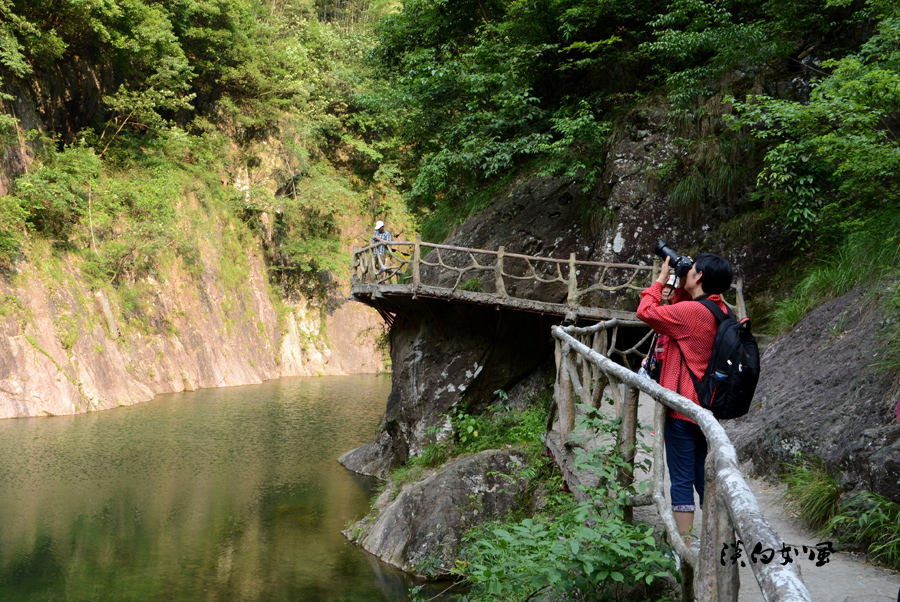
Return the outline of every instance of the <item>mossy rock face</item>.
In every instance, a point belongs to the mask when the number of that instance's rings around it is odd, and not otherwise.
[[[553,318],[526,312],[498,311],[493,307],[470,304],[460,307],[445,303],[434,303],[406,313],[409,318],[397,323],[391,330],[392,390],[388,399],[385,414],[374,441],[346,454],[340,461],[350,470],[383,478],[394,468],[405,463],[410,456],[419,454],[427,444],[429,427],[441,427],[452,408],[461,407],[474,414],[481,413],[494,398],[498,389],[508,390],[547,361],[552,361],[554,349],[550,333]]]
[[[758,472],[770,475],[780,472],[782,463],[795,463],[797,455],[822,458],[830,469],[836,467],[843,473],[844,490],[865,489],[877,492],[895,501],[900,501],[900,425],[894,413],[897,395],[891,383],[891,375],[877,369],[875,365],[885,343],[881,336],[885,319],[880,306],[861,290],[856,290],[814,310],[789,333],[769,345],[761,360],[761,378],[750,413],[743,418],[722,422],[734,443],[741,461],[752,461]]]

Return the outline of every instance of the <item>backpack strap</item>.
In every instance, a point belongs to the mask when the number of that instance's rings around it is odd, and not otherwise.
[[[726,307],[727,314],[721,310],[721,308],[714,302],[704,296],[696,300],[708,309],[709,309],[714,316],[717,322],[717,326],[727,319],[731,314],[730,310]]]

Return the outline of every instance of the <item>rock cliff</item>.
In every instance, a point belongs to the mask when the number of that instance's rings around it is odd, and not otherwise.
[[[781,472],[784,463],[793,463],[803,456],[822,458],[828,467],[842,472],[842,486],[845,490],[864,489],[875,491],[900,502],[900,425],[895,414],[899,388],[890,374],[878,369],[878,359],[885,345],[896,344],[881,337],[887,318],[872,292],[856,290],[814,310],[790,332],[772,344],[761,358],[761,378],[751,412],[745,417],[724,423],[742,462],[752,462],[751,470],[771,477]]]
[[[279,313],[269,295],[266,269],[259,252],[247,252],[245,279],[238,288],[228,288],[218,274],[214,245],[206,245],[200,273],[175,266],[165,275],[149,276],[134,287],[141,298],[123,300],[112,287],[91,290],[73,258],[50,266],[51,261],[19,263],[16,272],[0,279],[0,418],[73,414],[134,404],[152,399],[157,394],[211,387],[252,384],[283,376],[377,372],[384,369],[375,348],[375,334],[380,327],[377,314],[355,303],[337,302],[325,311],[300,297]]]

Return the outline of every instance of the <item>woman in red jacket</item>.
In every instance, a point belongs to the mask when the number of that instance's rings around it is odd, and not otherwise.
[[[705,297],[715,302],[724,311],[728,311],[720,296],[731,286],[733,275],[729,262],[718,255],[702,254],[697,259],[675,293],[671,305],[660,305],[663,288],[670,276],[669,258],[664,261],[657,281],[642,292],[637,317],[653,328],[657,333],[668,337],[660,381],[661,385],[690,399],[700,405],[688,369],[699,379],[704,374],[711,355],[718,323],[710,310],[701,304],[688,302]],[[696,489],[702,508],[704,491],[704,464],[707,451],[706,441],[698,425],[670,408],[667,412],[665,431],[666,458],[671,480],[670,494],[677,526],[682,535],[688,538],[692,529],[695,507],[694,490]]]

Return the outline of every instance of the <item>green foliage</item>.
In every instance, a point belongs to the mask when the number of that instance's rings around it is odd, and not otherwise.
[[[625,50],[648,31],[644,24],[658,4],[621,1],[594,2],[578,1],[523,2],[516,0],[469,1],[459,2],[416,0],[404,3],[403,11],[386,18],[378,28],[377,64],[393,84],[366,98],[372,111],[399,117],[392,131],[395,146],[406,150],[396,161],[413,173],[406,196],[412,207],[429,216],[423,231],[432,239],[446,234],[446,230],[431,222],[455,223],[485,206],[483,192],[516,169],[532,165],[540,174],[577,177],[585,189],[593,188],[602,170],[612,123],[607,111],[628,98],[626,82],[637,83],[640,74],[620,72],[608,86],[606,77],[590,77],[614,64],[629,68],[635,61]]]
[[[72,349],[79,335],[79,327],[77,321],[67,314],[63,314],[56,320],[56,324],[58,336],[63,348],[69,351]]]
[[[609,122],[599,120],[590,104],[584,100],[576,102],[565,98],[563,106],[550,117],[552,140],[544,145],[541,150],[545,160],[537,174],[544,176],[562,176],[579,179],[583,191],[587,192],[593,189],[602,173],[604,163],[601,158],[609,141],[609,135],[612,128]]]
[[[839,240],[860,226],[859,217],[886,207],[897,207],[900,193],[894,174],[900,166],[900,151],[893,121],[900,108],[900,54],[895,43],[900,37],[900,20],[890,11],[878,21],[876,32],[858,51],[843,58],[826,61],[822,67],[832,71],[814,82],[808,104],[767,96],[754,96],[734,105],[740,116],[734,125],[749,127],[754,135],[772,145],[766,156],[766,169],[760,176],[760,193],[782,205],[788,226],[802,243]],[[878,5],[870,1],[868,14],[877,13]]]
[[[669,10],[650,22],[656,36],[655,40],[644,44],[644,50],[660,59],[670,88],[669,98],[676,107],[685,108],[693,106],[698,97],[712,95],[727,73],[737,67],[749,74],[760,71],[772,57],[785,52],[779,43],[780,39],[765,22],[753,19],[753,9],[743,12],[744,6],[730,2],[706,2],[702,0],[678,0],[670,4]]]
[[[848,22],[862,19],[866,13],[847,3],[826,1],[811,4],[802,0],[765,0],[753,2],[711,2],[703,0],[676,0],[650,22],[655,38],[643,44],[642,49],[657,61],[656,67],[665,80],[668,97],[677,109],[695,111],[699,100],[726,90],[750,89],[757,77],[772,70],[774,64],[797,54],[812,42],[827,38],[832,40]]]
[[[0,267],[8,267],[20,252],[23,238],[25,220],[27,213],[17,198],[8,195],[0,197]]]
[[[26,216],[28,224],[36,231],[58,242],[68,243],[74,226],[88,215],[91,192],[91,182],[100,175],[101,162],[91,148],[69,146],[59,153],[50,145],[46,145],[41,167],[19,177],[15,182],[13,192]]]
[[[617,483],[616,472],[625,464],[621,455],[612,447],[579,458],[582,466],[596,471],[601,479],[601,487],[591,492],[592,499],[566,509],[553,519],[529,518],[519,521],[488,526],[469,534],[455,572],[472,583],[471,593],[460,599],[474,602],[480,600],[528,600],[542,594],[552,598],[618,600],[624,587],[638,585],[649,586],[675,569],[673,559],[657,544],[652,527],[633,524],[624,520],[624,503],[629,493]],[[581,428],[610,433],[615,431],[616,424],[594,413]]]
[[[450,416],[458,442],[462,448],[468,451],[480,451],[488,448],[482,448],[478,449],[477,441],[479,436],[479,430],[483,430],[488,422],[482,416],[475,416],[467,414],[461,408],[455,408],[450,415]]]
[[[283,218],[278,225],[282,243],[280,249],[288,261],[290,269],[308,272],[330,271],[340,277],[346,277],[348,273],[347,262],[342,250],[340,236],[340,218],[355,202],[356,196],[344,178],[338,175],[333,168],[324,162],[313,165],[307,175],[298,179],[293,183],[287,196],[280,199]]]
[[[893,569],[900,569],[900,505],[878,494],[866,491],[853,494],[841,506],[839,515],[835,517],[821,530],[825,533],[835,530],[842,534],[841,539],[863,547],[871,560],[881,563]]]
[[[460,290],[466,291],[477,292],[482,292],[483,288],[481,282],[478,278],[473,277],[469,279],[464,282],[459,286]]]
[[[782,499],[785,504],[795,512],[807,527],[814,529],[820,529],[838,514],[841,494],[840,475],[834,476],[820,459],[801,459],[798,463],[786,466],[786,471],[781,480],[788,486]]]
[[[420,466],[428,468],[434,468],[443,464],[450,458],[450,448],[448,444],[442,443],[430,443],[424,447],[420,454],[411,458],[410,463],[415,466]]]
[[[541,451],[543,445],[541,437],[545,430],[546,412],[545,404],[539,401],[519,412],[505,408],[502,401],[490,408],[486,415],[470,415],[459,409],[453,410],[450,415],[456,439],[457,453],[473,453],[489,449],[516,447],[530,452],[535,455]]]
[[[838,297],[861,285],[875,285],[879,291],[878,282],[889,283],[896,279],[900,256],[900,218],[894,211],[870,215],[862,224],[857,223],[853,232],[836,248],[825,248],[820,260],[814,264],[796,286],[790,297],[776,302],[771,315],[771,329],[774,334],[785,332],[791,328],[812,309],[828,300]],[[891,301],[896,295],[888,295],[888,310],[896,315],[900,308],[893,306]]]

